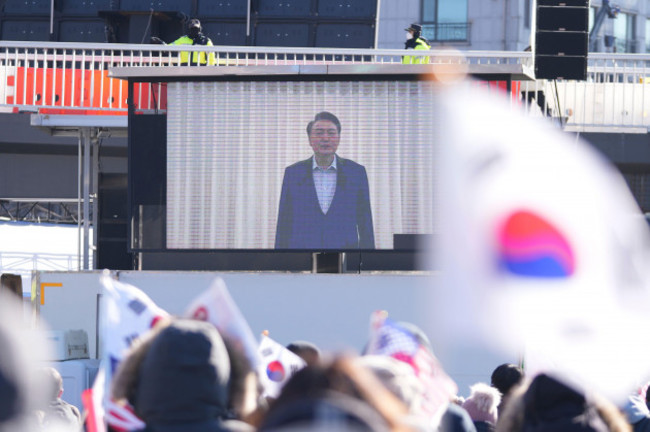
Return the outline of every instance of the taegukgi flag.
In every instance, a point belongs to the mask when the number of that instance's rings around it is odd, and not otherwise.
[[[431,291],[433,328],[439,330],[434,338],[449,347],[475,343],[499,347],[515,356],[524,352],[527,372],[554,371],[575,384],[594,388],[617,400],[631,391],[636,383],[650,372],[650,344],[639,343],[639,331],[650,324],[647,312],[650,308],[650,238],[648,227],[622,177],[612,166],[586,144],[572,136],[515,111],[496,97],[489,98],[480,91],[463,87],[446,90],[442,96],[438,121],[443,126],[437,139],[442,143],[436,168],[439,178],[436,198],[440,216],[438,246],[434,254],[442,265],[442,287]]]
[[[82,401],[86,414],[85,424],[87,432],[105,432],[107,428],[105,424],[105,411],[103,405],[105,382],[105,374],[103,369],[100,369],[97,374],[92,388],[86,389],[82,392]]]
[[[250,327],[226,288],[225,282],[220,278],[216,278],[207,290],[202,293],[190,304],[185,313],[186,317],[210,322],[219,330],[220,334],[244,352],[254,369],[260,365],[258,350],[258,343]]]
[[[104,394],[104,406],[107,423],[119,430],[137,430],[146,426],[134,415],[120,415],[122,408],[109,399],[109,388],[111,380],[119,364],[123,359],[132,342],[146,333],[161,319],[170,315],[159,307],[143,292],[134,286],[120,282],[112,278],[108,274],[104,274],[101,279],[103,295],[101,305],[100,325],[103,348],[102,368],[106,386]],[[94,388],[93,393],[98,391]]]
[[[134,286],[120,282],[105,274],[101,280],[103,287],[102,312],[102,336],[104,355],[110,366],[106,379],[110,380],[118,365],[134,340],[140,337],[151,329],[157,321],[169,315],[166,311],[157,306],[144,292]]]
[[[258,375],[265,390],[265,396],[278,397],[283,386],[295,373],[306,366],[306,362],[303,359],[269,337],[264,334],[261,339],[258,351],[261,359]]]

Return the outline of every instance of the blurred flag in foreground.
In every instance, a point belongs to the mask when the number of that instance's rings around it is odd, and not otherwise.
[[[432,292],[432,312],[437,343],[446,340],[447,347],[476,343],[503,348],[512,355],[524,353],[528,374],[544,370],[557,372],[569,382],[599,390],[610,398],[619,399],[650,371],[650,344],[640,343],[643,329],[648,329],[650,249],[648,227],[622,177],[598,154],[575,137],[515,112],[499,98],[488,98],[479,91],[455,88],[443,97],[438,120],[445,127],[440,130],[439,180],[436,199],[440,211],[439,242],[435,255],[442,264],[443,285]]]
[[[246,355],[254,370],[260,365],[257,341],[247,322],[228,292],[224,281],[220,278],[216,278],[209,288],[197,297],[186,310],[185,317],[211,322],[217,328],[222,336],[226,338]]]
[[[115,280],[108,275],[104,275],[101,280],[103,288],[102,311],[100,318],[101,334],[103,345],[103,352],[102,367],[106,384],[104,397],[107,423],[118,430],[137,430],[146,426],[132,412],[128,407],[123,407],[109,400],[109,387],[112,377],[133,341],[142,336],[152,328],[158,320],[168,316],[167,312],[157,306],[144,292],[133,286]]]
[[[303,359],[269,337],[263,334],[259,347],[259,354],[262,360],[258,371],[259,378],[265,390],[265,396],[278,397],[284,384],[298,371],[307,365]]]
[[[105,374],[103,369],[100,369],[96,377],[92,388],[87,389],[82,392],[82,403],[87,414],[86,419],[86,430],[89,432],[106,432],[106,426],[104,421],[105,415],[103,404],[103,399],[105,384]]]
[[[371,330],[370,341],[365,354],[372,355],[385,355],[407,363],[413,368],[417,377],[423,385],[424,391],[421,410],[431,421],[441,414],[457,391],[457,387],[453,380],[444,372],[441,365],[428,346],[424,345],[422,340],[408,328],[389,319],[384,311],[375,311],[371,318]]]

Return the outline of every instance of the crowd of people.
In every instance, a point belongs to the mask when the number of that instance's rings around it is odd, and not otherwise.
[[[254,369],[237,347],[237,343],[221,336],[216,328],[209,323],[184,319],[172,319],[160,324],[131,349],[114,378],[111,397],[130,405],[151,431],[163,432],[188,431],[372,430],[417,431],[607,431],[646,430],[650,421],[650,412],[641,394],[632,395],[627,403],[619,407],[598,395],[581,392],[550,373],[526,377],[522,368],[514,364],[501,364],[493,370],[490,383],[475,383],[466,399],[456,395],[440,406],[433,418],[422,410],[422,399],[428,397],[427,382],[419,378],[413,364],[396,356],[370,354],[354,355],[329,355],[313,344],[301,341],[286,346],[305,361],[306,365],[288,380],[277,398],[265,397]],[[405,328],[414,329],[413,325],[403,324]],[[431,349],[425,338],[425,349]]]
[[[490,382],[473,384],[467,399],[453,394],[432,413],[423,409],[435,382],[423,379],[418,363],[399,355],[380,355],[366,352],[359,355],[323,353],[315,344],[304,341],[294,341],[285,347],[304,361],[305,366],[289,377],[277,398],[264,393],[258,372],[248,359],[239,342],[222,335],[212,323],[192,319],[168,317],[156,323],[153,329],[135,341],[118,367],[110,386],[110,397],[139,417],[149,432],[182,432],[320,430],[375,431],[641,431],[650,430],[650,414],[644,390],[632,395],[625,404],[618,406],[598,395],[581,391],[551,373],[527,376],[518,364],[502,364],[493,369]],[[61,377],[55,369],[39,367],[31,377],[36,386],[29,389],[20,360],[29,354],[17,341],[17,332],[0,317],[0,431],[69,431],[92,430],[77,409],[61,400],[63,389]],[[429,351],[431,347],[425,334],[410,323],[397,323],[396,327],[415,336],[420,346]],[[126,430],[112,427],[109,422],[108,431]],[[41,398],[34,398],[34,388]]]

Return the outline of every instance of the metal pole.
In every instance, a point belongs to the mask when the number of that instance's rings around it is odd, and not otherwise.
[[[92,202],[93,216],[92,220],[93,234],[92,249],[93,253],[92,268],[97,269],[98,222],[98,217],[99,213],[98,208],[98,189],[99,167],[99,141],[98,130],[96,130],[92,141]]]
[[[54,23],[54,0],[51,0],[50,15],[50,35],[54,33],[54,27],[53,29]]]
[[[78,246],[77,265],[77,269],[80,270],[81,268],[82,244],[81,239],[81,225],[82,215],[81,211],[82,189],[82,143],[84,132],[82,128],[79,129],[78,154],[78,189],[77,206],[78,230],[77,234]]]
[[[378,47],[379,25],[380,21],[380,8],[381,0],[377,0],[376,16],[375,21],[375,39],[374,48],[377,49]]]
[[[248,0],[247,3],[247,18],[246,33],[247,39],[250,35],[250,25],[251,5],[251,1],[253,0]]]
[[[90,167],[91,135],[90,137],[91,132],[90,128],[84,128],[84,156],[83,161],[84,165],[83,174],[84,172],[83,181],[83,213],[84,217],[83,222],[83,270],[89,270],[89,228],[90,222],[89,218],[90,208]]]

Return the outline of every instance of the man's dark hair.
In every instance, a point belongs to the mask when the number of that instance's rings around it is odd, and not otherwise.
[[[491,376],[491,385],[497,389],[504,396],[508,394],[511,389],[522,381],[524,375],[523,370],[518,366],[513,364],[505,363],[498,366],[493,372]]]
[[[285,346],[288,350],[300,357],[309,365],[317,364],[320,360],[321,354],[320,349],[314,344],[310,342],[304,341],[295,341]]]
[[[335,124],[337,128],[339,135],[341,131],[341,125],[339,119],[335,115],[327,111],[323,111],[316,114],[314,118],[307,126],[307,131],[308,135],[310,135],[314,123],[321,120],[326,120],[331,122]]]

